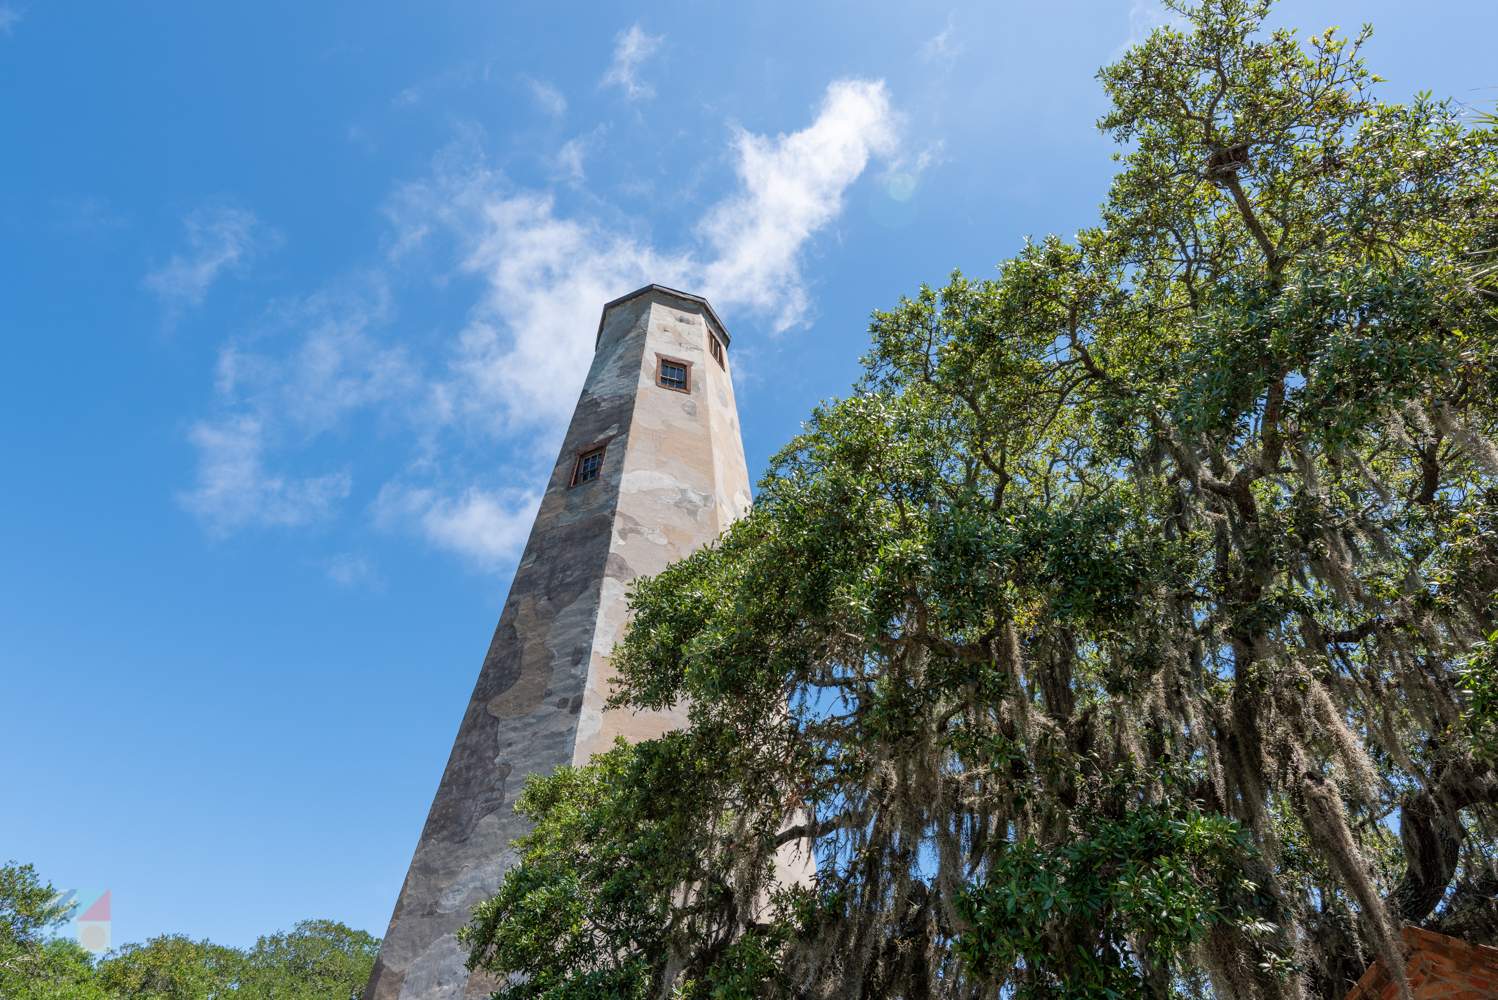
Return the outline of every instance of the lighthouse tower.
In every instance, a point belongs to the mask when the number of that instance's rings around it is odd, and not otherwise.
[[[685,712],[659,714],[604,710],[612,674],[608,656],[627,620],[626,588],[636,576],[655,574],[714,539],[747,509],[751,494],[726,354],[730,338],[705,298],[653,284],[604,305],[593,361],[429,813],[364,996],[368,1000],[431,1000],[489,994],[494,984],[464,969],[467,952],[455,937],[474,904],[492,896],[515,857],[508,844],[529,827],[512,805],[527,776],[586,761],[621,735],[630,740],[650,739],[685,724]]]

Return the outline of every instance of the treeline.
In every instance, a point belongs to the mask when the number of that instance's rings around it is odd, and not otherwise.
[[[245,1000],[360,1000],[381,940],[336,921],[307,919],[289,931],[261,937],[252,948],[242,949],[193,940],[184,935],[162,935],[141,944],[128,944],[96,958],[73,940],[49,935],[53,929],[71,917],[70,907],[57,905],[57,891],[39,878],[32,865],[11,862],[0,868],[0,1000],[121,1000],[125,999],[196,1000],[231,996]]]

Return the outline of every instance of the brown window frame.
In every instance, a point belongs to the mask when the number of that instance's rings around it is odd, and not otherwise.
[[[606,459],[609,444],[612,439],[612,435],[583,447],[575,449],[573,466],[568,486],[568,490],[581,486],[585,486],[602,478],[603,464]],[[600,455],[598,474],[591,479],[579,480],[583,460],[595,453]]]
[[[656,352],[657,364],[655,374],[655,384],[659,387],[674,391],[692,394],[692,362],[683,359],[661,354]],[[667,363],[683,368],[685,373],[684,385],[679,387],[667,384],[663,381],[663,371],[662,366]]]
[[[709,352],[721,369],[726,370],[725,351],[725,347],[710,327],[707,327],[707,334],[709,341]]]

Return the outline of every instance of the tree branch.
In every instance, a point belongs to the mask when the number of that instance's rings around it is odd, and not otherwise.
[[[1285,265],[1285,258],[1280,257],[1274,243],[1269,237],[1246,195],[1235,173],[1231,172],[1223,172],[1216,180],[1230,191],[1241,215],[1265,257],[1270,274],[1277,277]]]

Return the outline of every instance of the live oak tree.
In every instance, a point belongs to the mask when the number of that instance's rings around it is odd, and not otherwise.
[[[1122,167],[1092,230],[1030,243],[986,282],[960,276],[874,315],[866,373],[848,398],[823,406],[770,467],[753,510],[714,546],[635,586],[633,627],[617,651],[619,708],[690,703],[690,727],[528,783],[517,807],[537,821],[494,900],[480,907],[464,936],[505,1000],[611,997],[1092,997],[1193,995],[1340,998],[1374,958],[1394,956],[1402,923],[1485,942],[1498,941],[1498,623],[1498,301],[1498,137],[1424,94],[1401,106],[1376,101],[1359,50],[1367,38],[1262,31],[1268,3],[1206,0],[1099,74],[1114,108],[1099,124],[1122,144]]]

